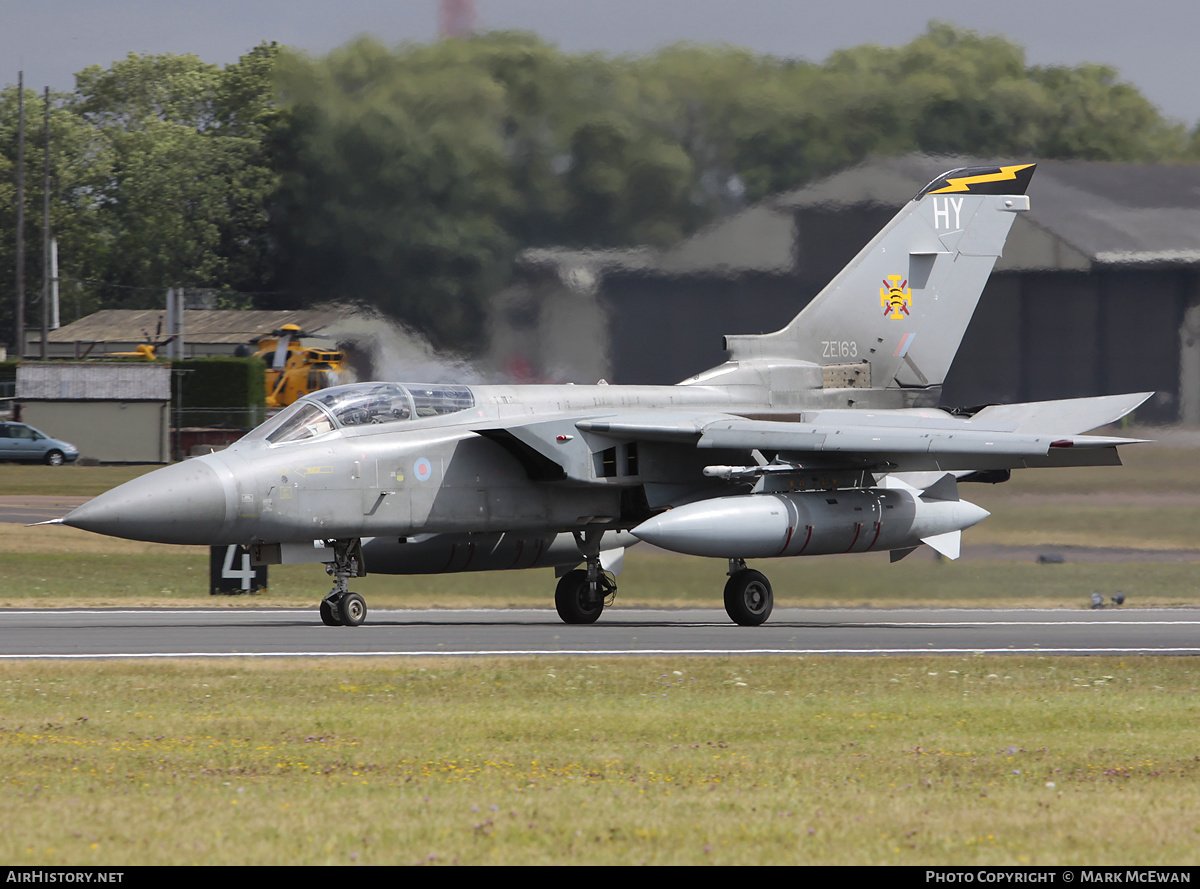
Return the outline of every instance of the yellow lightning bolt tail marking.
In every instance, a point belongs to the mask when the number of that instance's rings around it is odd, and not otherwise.
[[[1002,167],[995,173],[963,177],[955,177],[947,179],[948,185],[940,189],[932,190],[929,194],[956,193],[970,191],[971,185],[984,183],[1015,180],[1018,172],[1033,166],[1035,164],[1023,164]]]

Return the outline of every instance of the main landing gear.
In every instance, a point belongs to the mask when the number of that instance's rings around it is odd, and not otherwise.
[[[734,622],[743,626],[757,626],[763,624],[769,617],[773,609],[773,590],[767,578],[760,572],[747,568],[744,559],[729,559],[729,578],[724,590],[724,602],[727,613]]]
[[[616,584],[613,575],[603,569],[599,556],[599,534],[592,532],[575,532],[575,539],[587,567],[574,569],[561,577],[555,590],[555,607],[562,621],[568,624],[590,624],[597,621],[606,605],[611,603],[616,591]],[[727,614],[737,624],[743,626],[759,626],[767,621],[773,611],[773,591],[769,580],[760,572],[748,568],[744,559],[729,559],[728,580],[724,589],[724,603]]]
[[[355,593],[347,592],[338,597],[332,593],[320,602],[319,612],[322,622],[328,626],[359,626],[364,622],[366,614],[366,605],[362,597]]]
[[[556,610],[565,624],[593,624],[600,616],[606,604],[610,604],[616,591],[616,584],[612,574],[601,567],[599,544],[602,532],[575,532],[576,542],[586,562],[586,568],[573,570],[562,576],[556,588],[555,597]]]
[[[569,624],[593,624],[600,616],[606,603],[610,601],[616,590],[616,584],[609,573],[601,571],[596,578],[589,578],[589,571],[582,569],[575,569],[563,576],[556,587],[555,598],[556,609],[563,622]]]
[[[365,602],[361,596],[348,590],[348,578],[364,576],[361,539],[332,541],[335,555],[333,562],[326,567],[327,573],[334,577],[334,586],[328,595],[321,601],[319,611],[322,622],[328,626],[359,626],[364,622],[367,611]]]

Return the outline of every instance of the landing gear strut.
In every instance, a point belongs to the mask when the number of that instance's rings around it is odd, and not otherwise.
[[[328,626],[359,626],[364,622],[367,611],[365,602],[361,596],[348,590],[348,581],[350,577],[364,576],[361,539],[331,541],[334,551],[334,561],[326,567],[327,573],[334,577],[334,585],[329,594],[321,601],[319,611],[322,622]]]
[[[601,568],[599,544],[603,531],[575,532],[576,542],[586,562],[586,568],[572,570],[561,578],[555,592],[555,607],[563,622],[569,624],[593,624],[600,616],[606,604],[610,604],[616,591],[616,584],[613,575]]]
[[[724,602],[727,613],[734,622],[743,626],[757,626],[763,624],[769,617],[773,608],[773,590],[767,578],[760,572],[747,568],[744,559],[731,559],[729,563],[729,578],[724,591]]]

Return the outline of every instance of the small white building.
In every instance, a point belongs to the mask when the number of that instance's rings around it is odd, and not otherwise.
[[[50,435],[77,445],[81,458],[114,463],[165,463],[170,461],[171,366],[147,362],[96,362],[54,361],[21,363],[17,368],[15,405],[21,420]]]

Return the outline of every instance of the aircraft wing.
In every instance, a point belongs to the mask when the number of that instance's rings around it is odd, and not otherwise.
[[[969,418],[956,417],[941,411],[899,411],[827,410],[802,414],[799,422],[756,420],[733,416],[693,415],[659,411],[581,420],[575,424],[579,430],[619,440],[648,440],[689,444],[695,448],[758,452],[801,466],[838,467],[890,472],[957,471],[1120,464],[1116,448],[1139,440],[1078,433],[1121,417],[1149,397],[1149,393],[986,408]]]
[[[696,445],[701,448],[750,449],[773,453],[796,463],[815,462],[823,467],[840,466],[890,472],[981,470],[1058,466],[1119,464],[1116,446],[1131,443],[1131,439],[1097,436],[1074,436],[1066,438],[1042,435],[962,429],[897,428],[886,426],[832,427],[815,426],[803,432],[777,428],[788,424],[761,424],[754,421],[742,421],[708,427]]]
[[[1055,429],[1068,434],[1075,434],[1115,422],[1133,411],[1154,393],[1146,392],[1119,395],[1059,400],[1022,404],[990,405],[977,412],[971,419],[975,423],[999,429],[1005,428],[1015,432]]]

